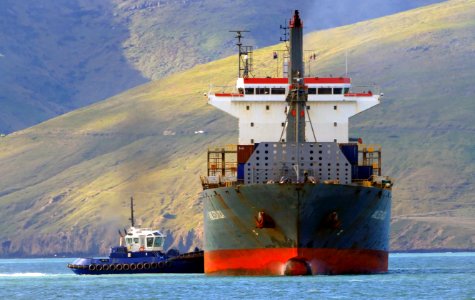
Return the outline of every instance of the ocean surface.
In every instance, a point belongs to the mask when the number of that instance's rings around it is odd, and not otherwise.
[[[170,275],[172,274],[78,276],[66,268],[67,263],[72,262],[73,258],[35,259],[0,259],[0,299],[135,299],[352,299],[475,299],[475,253],[431,253],[429,254],[390,254],[390,273],[381,275],[285,277],[207,277],[202,274]]]

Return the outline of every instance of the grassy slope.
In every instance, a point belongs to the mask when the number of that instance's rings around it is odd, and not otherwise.
[[[0,140],[0,216],[2,223],[0,238],[0,254],[34,254],[106,251],[109,245],[115,241],[117,227],[126,225],[129,195],[137,198],[137,212],[143,225],[158,226],[169,231],[170,238],[167,243],[184,249],[200,245],[202,208],[197,196],[200,190],[198,175],[204,171],[206,146],[231,143],[236,139],[236,121],[206,105],[203,93],[211,82],[219,84],[233,82],[235,57],[231,57],[204,65],[139,87],[102,102],[67,114]],[[469,84],[475,68],[473,58],[475,1],[452,1],[384,18],[307,35],[305,48],[315,49],[319,55],[318,74],[342,74],[344,53],[349,50],[351,76],[362,82],[375,81],[382,85],[386,96],[382,105],[352,119],[352,130],[367,141],[384,144],[385,172],[398,178],[394,199],[392,249],[431,248],[474,248],[474,173],[475,143],[472,137],[475,130],[473,88]],[[270,52],[275,46],[256,52],[255,60],[263,75],[273,74]],[[206,135],[195,135],[194,130],[206,130]],[[176,135],[163,135],[170,130]]]

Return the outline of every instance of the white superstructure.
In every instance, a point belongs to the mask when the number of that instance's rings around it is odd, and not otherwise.
[[[125,242],[125,245],[130,252],[147,251],[163,251],[163,245],[165,241],[166,235],[162,234],[159,230],[156,230],[148,228],[142,228],[130,227],[126,234],[123,238]]]
[[[290,89],[287,78],[239,78],[236,85],[237,93],[209,93],[208,98],[210,104],[222,110],[239,119],[239,145],[246,145],[268,141],[286,141],[285,127],[288,104],[285,99]],[[329,142],[348,143],[348,122],[350,117],[378,104],[380,100],[380,95],[367,91],[360,93],[354,93],[350,92],[351,84],[350,78],[322,78],[314,77],[303,79],[308,93],[307,109],[304,117],[307,125],[305,131],[306,142]]]

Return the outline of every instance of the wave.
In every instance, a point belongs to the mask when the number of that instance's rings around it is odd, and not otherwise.
[[[0,277],[38,277],[55,276],[62,276],[66,274],[51,274],[35,272],[26,272],[24,273],[0,273]]]

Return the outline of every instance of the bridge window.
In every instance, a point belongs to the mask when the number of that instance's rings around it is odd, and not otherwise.
[[[256,88],[256,94],[270,94],[270,89],[268,88]]]
[[[240,94],[244,94],[244,89],[242,88],[238,88],[238,93]]]
[[[254,144],[254,139],[251,139],[250,142],[252,144]]]
[[[337,127],[337,122],[334,122],[334,127]]]
[[[270,106],[268,105],[266,105],[266,110],[269,110],[270,108]]]
[[[250,106],[248,104],[246,107],[246,110],[250,110]]]
[[[254,127],[254,123],[252,121],[250,124],[251,127]]]
[[[327,95],[332,94],[332,88],[318,88],[318,94],[320,94]]]
[[[315,88],[308,88],[308,94],[316,94],[317,89]]]
[[[245,88],[245,94],[248,94],[253,95],[254,93],[254,88]]]
[[[349,88],[344,88],[344,94],[350,93],[349,92],[350,89]]]
[[[333,88],[333,94],[342,94],[343,89],[341,88]]]
[[[285,94],[285,88],[272,88],[271,90],[271,94]]]
[[[334,109],[335,110],[337,110],[337,106],[335,104]]]
[[[282,127],[285,127],[285,123],[283,121],[281,124]]]

